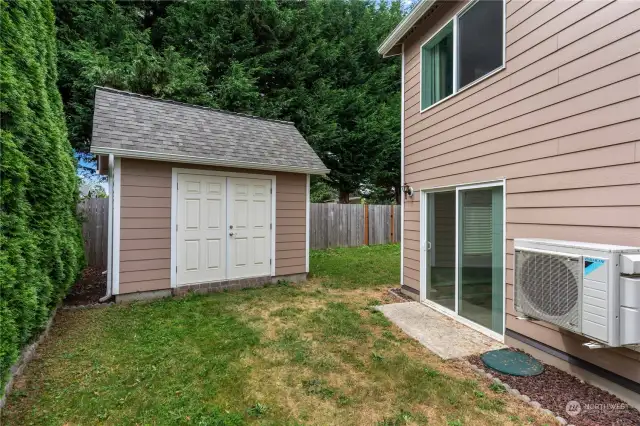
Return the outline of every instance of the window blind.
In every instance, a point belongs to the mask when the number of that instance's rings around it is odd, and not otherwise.
[[[492,202],[491,191],[470,191],[464,193],[463,216],[463,253],[466,255],[473,255],[488,254],[492,253]]]

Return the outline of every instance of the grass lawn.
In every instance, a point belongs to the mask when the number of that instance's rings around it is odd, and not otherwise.
[[[392,245],[311,252],[312,279],[308,283],[164,300],[152,303],[88,310],[59,312],[51,333],[11,395],[1,423],[8,425],[87,425],[91,424],[190,425],[240,425],[250,423],[269,425],[333,424],[340,425],[388,425],[429,424],[433,425],[542,424],[553,421],[479,378],[459,363],[442,361],[405,335],[371,307],[391,301],[386,289],[398,283],[400,247]]]

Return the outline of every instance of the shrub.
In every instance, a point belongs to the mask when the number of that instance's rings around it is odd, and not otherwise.
[[[59,302],[75,279],[84,263],[84,258],[81,233],[75,210],[78,197],[78,180],[75,169],[76,165],[68,139],[60,95],[56,86],[56,45],[53,10],[49,1],[33,0],[0,0],[0,27],[2,31],[0,42],[0,332],[0,385],[4,386],[10,366],[16,359],[20,349],[43,327],[50,315],[51,309]]]

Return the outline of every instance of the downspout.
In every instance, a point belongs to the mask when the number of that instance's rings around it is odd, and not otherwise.
[[[114,210],[114,176],[115,160],[113,154],[109,154],[108,171],[108,184],[109,188],[108,201],[108,208],[109,212],[108,217],[108,253],[107,270],[106,272],[107,276],[106,295],[99,299],[99,303],[104,303],[112,297],[113,267],[113,232]]]

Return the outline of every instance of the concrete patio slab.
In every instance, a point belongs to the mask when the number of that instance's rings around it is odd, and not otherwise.
[[[481,333],[458,322],[453,319],[418,302],[406,302],[383,305],[377,307],[386,317],[398,326],[406,333],[417,340],[431,351],[444,359],[460,358],[475,354],[479,354],[491,350],[505,348],[505,345]]]

